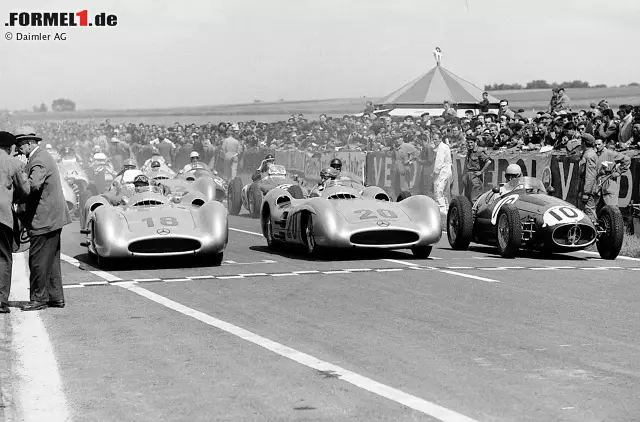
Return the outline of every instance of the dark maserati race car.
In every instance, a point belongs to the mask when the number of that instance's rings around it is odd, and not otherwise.
[[[389,197],[380,187],[363,187],[357,183],[347,180],[333,180],[327,182],[321,190],[315,190],[311,198],[295,199],[288,190],[281,188],[272,189],[265,197],[260,209],[261,228],[270,249],[285,244],[304,246],[310,255],[320,254],[324,257],[329,257],[328,252],[332,250],[361,249],[394,250],[399,249],[411,249],[416,258],[425,259],[430,255],[433,245],[437,243],[442,236],[440,214],[438,206],[431,198],[421,195],[410,197],[400,202],[391,202]]]
[[[595,224],[585,213],[566,201],[549,195],[543,183],[537,179],[530,177],[518,177],[500,187],[496,187],[480,196],[473,205],[466,197],[459,196],[452,199],[447,216],[447,230],[449,243],[453,249],[462,250],[467,249],[471,241],[476,243],[497,246],[500,256],[507,258],[515,257],[521,248],[535,250],[547,253],[564,253],[582,250],[595,243],[602,259],[616,259],[621,249],[625,229],[622,215],[618,207],[604,206],[598,214],[598,220]]]

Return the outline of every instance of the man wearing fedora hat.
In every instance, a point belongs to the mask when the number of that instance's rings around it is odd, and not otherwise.
[[[38,147],[38,141],[43,140],[35,135],[35,131],[29,127],[19,128],[15,137],[18,150],[28,158],[26,168],[30,189],[23,220],[30,237],[29,266],[30,270],[30,303],[22,308],[26,311],[44,309],[48,307],[56,307],[61,308],[65,306],[60,263],[60,237],[63,226],[71,223],[71,217],[64,198],[59,171],[54,159],[44,148]]]
[[[11,149],[15,142],[15,137],[10,133],[2,131],[0,135],[0,313],[10,313],[7,305],[11,287],[12,265],[14,215],[12,208],[13,203],[25,201],[29,192],[29,184],[26,175],[23,170],[24,164],[16,158],[11,156]]]

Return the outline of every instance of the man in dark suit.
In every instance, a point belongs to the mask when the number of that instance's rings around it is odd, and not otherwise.
[[[64,225],[70,224],[72,220],[64,198],[59,170],[53,157],[43,148],[38,146],[38,141],[43,140],[35,135],[35,131],[29,127],[24,127],[19,129],[15,137],[18,150],[28,158],[26,169],[29,181],[30,191],[27,201],[23,221],[27,228],[30,239],[29,264],[30,272],[30,303],[22,308],[26,311],[44,309],[48,307],[56,307],[61,308],[65,306],[60,263],[61,232]]]
[[[23,170],[24,165],[21,161],[11,155],[11,148],[15,141],[15,137],[9,132],[0,132],[0,313],[9,313],[8,300],[10,294],[12,271],[12,258],[14,234],[14,217],[12,207],[14,202],[26,200],[29,190],[29,184],[26,175]]]

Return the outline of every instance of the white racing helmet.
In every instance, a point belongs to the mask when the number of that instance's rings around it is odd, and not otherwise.
[[[510,182],[511,180],[522,176],[522,171],[519,165],[517,164],[512,164],[507,167],[507,168],[505,172],[505,176],[506,182]]]
[[[99,152],[99,153],[94,154],[93,158],[97,161],[105,161],[107,160],[107,156],[103,153]]]

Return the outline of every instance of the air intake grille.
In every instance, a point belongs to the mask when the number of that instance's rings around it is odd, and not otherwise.
[[[352,235],[350,239],[352,244],[363,245],[396,245],[413,243],[419,239],[419,235],[414,232],[402,230],[387,230],[383,231],[377,230],[379,231],[370,231],[362,232]]]
[[[198,250],[201,246],[200,242],[194,239],[176,238],[168,238],[164,237],[162,238],[147,239],[133,242],[129,245],[129,251],[133,253],[158,254],[165,253],[188,252]]]
[[[336,193],[329,196],[328,199],[356,199],[357,197],[356,195],[349,193]]]
[[[134,206],[155,206],[162,205],[165,203],[157,200],[142,200],[144,201],[139,201],[134,204]]]
[[[596,236],[596,232],[591,226],[583,224],[571,224],[557,227],[553,233],[553,240],[557,245],[564,246],[580,246],[588,244],[592,242]]]

